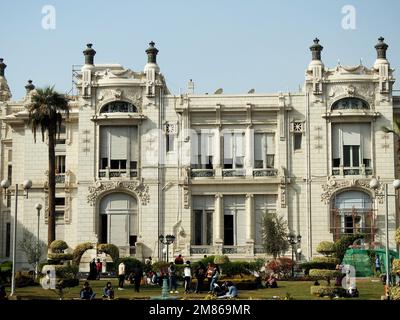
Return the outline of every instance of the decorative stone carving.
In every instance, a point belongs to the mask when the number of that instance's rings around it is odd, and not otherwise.
[[[328,178],[327,183],[321,186],[324,192],[321,195],[321,201],[325,203],[325,204],[329,204],[331,199],[334,194],[342,189],[351,188],[358,188],[366,190],[377,198],[381,205],[384,201],[384,194],[383,185],[380,185],[378,189],[375,190],[371,188],[369,184],[369,180],[354,179],[348,180],[336,181],[335,178],[332,176]]]
[[[92,206],[94,206],[97,200],[102,193],[113,190],[124,190],[132,192],[136,194],[140,200],[142,205],[148,205],[150,198],[149,190],[149,186],[141,182],[135,181],[109,181],[105,182],[101,181],[97,181],[93,185],[88,187],[89,191],[87,198],[87,202]]]

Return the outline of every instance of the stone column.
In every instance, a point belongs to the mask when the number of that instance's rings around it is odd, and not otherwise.
[[[247,193],[249,194],[246,194],[246,243],[250,245],[254,245],[255,239],[255,222],[254,201],[254,196],[255,195]]]
[[[222,253],[223,240],[224,236],[224,218],[223,199],[223,195],[219,193],[218,192],[215,196],[215,209],[214,230],[215,230],[214,237],[214,245],[216,252],[214,253],[218,254]]]

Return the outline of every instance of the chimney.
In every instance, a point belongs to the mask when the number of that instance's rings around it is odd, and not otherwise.
[[[384,38],[382,37],[381,37],[377,40],[379,41],[375,46],[375,48],[377,52],[377,59],[386,59],[386,54],[388,47],[388,45],[384,42]]]
[[[159,51],[156,47],[155,49],[155,44],[152,40],[149,44],[149,48],[145,51],[147,53],[148,57],[148,63],[152,63],[156,64],[157,63],[156,61],[157,55]]]
[[[91,47],[93,46],[90,42],[89,44],[88,42],[87,47],[83,52],[83,53],[85,57],[85,64],[88,65],[94,65],[94,56],[96,55],[96,51]]]
[[[3,61],[5,60],[2,58],[0,58],[0,76],[4,77],[5,73],[5,70],[7,66]]]

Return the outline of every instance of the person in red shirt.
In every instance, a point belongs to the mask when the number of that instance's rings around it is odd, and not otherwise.
[[[101,263],[100,259],[97,259],[96,268],[97,276],[97,280],[100,280],[100,276],[102,271],[102,261]]]
[[[184,262],[183,258],[181,254],[179,254],[178,257],[175,258],[175,264],[180,265],[184,264]]]

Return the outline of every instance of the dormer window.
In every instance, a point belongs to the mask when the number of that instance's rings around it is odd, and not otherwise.
[[[368,104],[366,101],[356,98],[345,98],[335,102],[332,106],[332,110],[344,110],[348,109],[353,110],[361,110],[370,109]]]
[[[124,101],[115,101],[110,103],[109,103],[102,107],[100,113],[135,113],[137,112],[137,108],[132,104]]]

